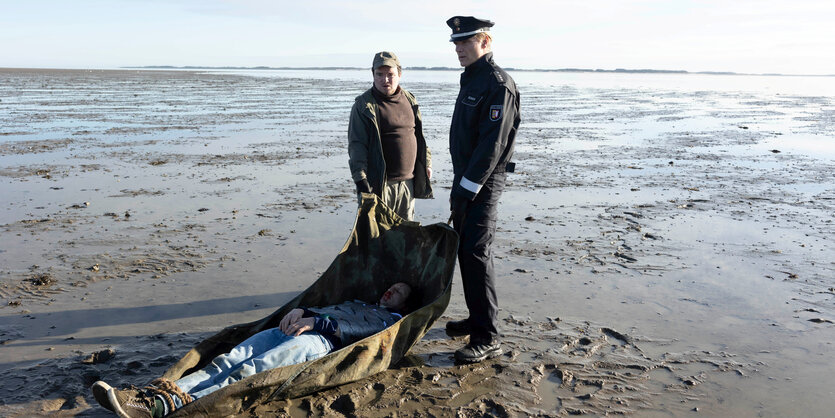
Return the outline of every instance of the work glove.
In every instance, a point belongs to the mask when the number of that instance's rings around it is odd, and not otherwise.
[[[366,177],[362,179],[355,182],[357,189],[358,193],[372,193],[372,189]]]

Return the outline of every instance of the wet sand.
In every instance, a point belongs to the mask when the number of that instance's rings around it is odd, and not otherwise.
[[[459,276],[446,315],[396,368],[367,379],[299,399],[256,406],[243,415],[450,416],[541,416],[622,414],[640,416],[828,416],[835,407],[835,248],[833,242],[835,203],[835,96],[764,91],[578,86],[567,83],[525,83],[519,75],[524,114],[515,159],[518,165],[503,199],[495,248],[502,334],[506,355],[471,367],[453,364],[452,354],[465,340],[446,337],[442,322],[467,315]],[[339,79],[269,78],[173,71],[0,70],[0,299],[0,416],[64,415],[107,416],[87,388],[100,378],[114,385],[146,385],[200,340],[223,327],[264,317],[312,283],[338,252],[351,229],[356,203],[348,170],[345,133],[350,105],[370,83]],[[451,170],[447,150],[448,123],[457,87],[454,82],[410,82],[406,72],[403,82],[421,102],[427,138],[433,151],[435,200],[417,202],[417,219],[425,224],[446,221]]]

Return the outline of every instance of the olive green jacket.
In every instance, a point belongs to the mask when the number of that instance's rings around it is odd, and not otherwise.
[[[380,197],[386,180],[386,164],[384,158],[379,125],[377,118],[378,105],[372,94],[371,88],[357,97],[351,111],[348,130],[348,141],[349,165],[354,183],[366,178],[375,194]],[[415,116],[415,135],[417,139],[417,155],[414,172],[414,197],[424,199],[433,197],[430,181],[427,175],[427,168],[431,168],[431,153],[426,144],[422,129],[422,123],[420,110],[414,95],[402,88],[405,96],[412,106]]]

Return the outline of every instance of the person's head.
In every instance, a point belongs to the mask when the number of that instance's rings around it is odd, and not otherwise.
[[[389,96],[395,93],[399,85],[400,77],[402,73],[402,69],[398,59],[394,53],[385,51],[375,54],[372,67],[374,86],[379,92]]]
[[[490,35],[486,33],[479,33],[462,41],[454,41],[455,51],[461,66],[466,67],[475,62],[484,55],[492,50],[492,39]]]
[[[412,293],[411,287],[407,284],[402,282],[399,282],[392,285],[381,297],[379,303],[380,306],[397,311],[403,311],[407,308],[409,299]]]
[[[492,51],[492,38],[489,32],[490,28],[495,24],[491,21],[477,18],[470,16],[455,16],[447,21],[448,26],[453,30],[449,40],[455,44],[455,51],[461,66],[465,67],[475,62],[487,53]]]

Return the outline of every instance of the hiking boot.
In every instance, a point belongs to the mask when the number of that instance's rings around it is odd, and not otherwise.
[[[122,418],[150,418],[163,416],[164,412],[162,403],[157,404],[153,395],[148,395],[141,391],[132,389],[118,390],[112,388],[107,391],[107,395],[109,406],[105,405],[106,408],[110,409]]]
[[[455,352],[455,360],[465,363],[473,363],[480,362],[486,359],[495,358],[503,353],[499,342],[488,343],[472,343],[472,342]]]
[[[115,412],[109,401],[107,392],[112,388],[110,385],[103,381],[96,381],[91,387],[95,400],[103,407],[111,411]]]
[[[455,321],[448,321],[446,324],[446,331],[447,335],[452,337],[469,335],[471,330],[469,322],[469,318],[461,320]]]

